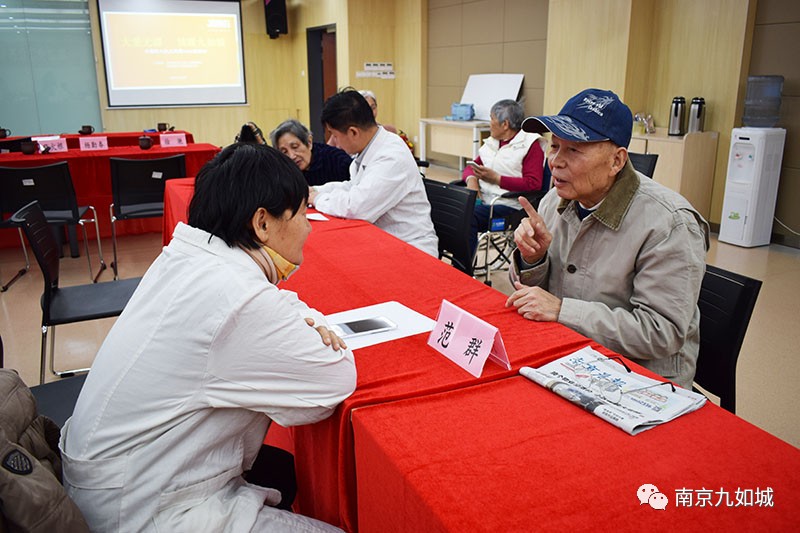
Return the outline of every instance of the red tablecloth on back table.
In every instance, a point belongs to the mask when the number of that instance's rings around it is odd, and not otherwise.
[[[713,404],[633,437],[521,376],[464,389],[365,408],[352,412],[358,487],[358,526],[360,532],[455,531],[611,531],[796,531],[800,501],[800,451]],[[638,500],[637,489],[644,484],[653,484],[669,499],[665,510],[656,510]],[[708,491],[712,491],[711,502],[701,502]],[[691,506],[676,504],[680,492],[684,504],[691,500]]]
[[[154,146],[148,150],[143,150],[136,146],[116,147],[101,151],[89,151],[71,150],[59,153],[25,155],[17,152],[0,154],[0,166],[27,167],[46,165],[62,161],[67,161],[80,205],[92,205],[97,209],[102,236],[110,236],[110,218],[108,209],[112,201],[109,158],[114,157],[148,159],[166,157],[182,153],[186,156],[186,175],[193,175],[220,150],[212,144],[190,144],[185,147],[165,148]],[[160,218],[121,221],[116,226],[119,235],[162,231],[162,223]],[[0,232],[0,247],[19,246],[18,236],[12,231]]]
[[[154,146],[160,145],[160,135],[163,133],[184,133],[186,137],[186,141],[190,144],[194,143],[193,134],[180,130],[181,131],[163,132],[146,132],[142,131],[136,132],[97,132],[91,135],[69,134],[62,134],[61,137],[67,139],[67,146],[71,149],[79,149],[80,145],[79,138],[89,138],[101,136],[106,136],[109,148],[129,146],[138,147],[138,140],[140,136],[147,136],[151,138]]]

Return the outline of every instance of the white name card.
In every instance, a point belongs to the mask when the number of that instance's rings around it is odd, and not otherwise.
[[[168,134],[162,134],[159,136],[160,142],[161,147],[183,147],[187,146],[186,136],[185,133],[172,133]]]
[[[40,150],[44,152],[54,153],[55,152],[67,152],[68,150],[66,139],[62,138],[55,139],[43,139],[37,141],[40,147]]]
[[[79,138],[79,147],[81,151],[108,150],[108,144],[106,136],[83,136]]]
[[[490,359],[506,369],[511,371],[511,366],[499,331],[496,327],[465,311],[443,299],[438,315],[436,323],[428,340],[429,345],[466,370],[475,377],[480,377],[486,360]]]

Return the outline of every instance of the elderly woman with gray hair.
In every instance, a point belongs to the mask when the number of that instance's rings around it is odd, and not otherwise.
[[[475,205],[470,243],[474,254],[477,244],[477,233],[488,230],[490,206],[494,199],[493,217],[501,218],[521,208],[520,204],[514,199],[497,198],[502,194],[513,191],[520,192],[539,190],[542,185],[544,165],[544,152],[547,146],[547,141],[539,135],[522,131],[521,126],[525,116],[521,103],[508,99],[499,101],[493,105],[490,111],[490,135],[479,149],[479,156],[465,167],[462,178],[468,188],[478,191],[478,198]]]
[[[302,172],[309,186],[321,185],[333,181],[344,181],[350,178],[349,169],[352,159],[348,154],[339,148],[322,143],[313,142],[312,133],[303,124],[296,120],[290,119],[283,122],[269,134],[272,146],[290,158]]]

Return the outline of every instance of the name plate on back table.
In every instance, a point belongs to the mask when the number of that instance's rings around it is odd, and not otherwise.
[[[108,144],[106,136],[93,136],[91,137],[79,137],[79,146],[81,151],[108,150]]]
[[[169,134],[161,134],[159,137],[161,147],[183,147],[187,146],[187,142],[185,133],[171,133]]]
[[[511,371],[511,366],[499,331],[496,327],[465,311],[443,299],[439,312],[436,323],[428,340],[429,345],[466,370],[475,377],[480,377],[484,366],[487,359],[491,359],[504,368]]]
[[[68,150],[66,139],[62,138],[55,139],[45,139],[37,140],[40,147],[41,151],[46,152],[52,153],[57,152],[67,152]]]

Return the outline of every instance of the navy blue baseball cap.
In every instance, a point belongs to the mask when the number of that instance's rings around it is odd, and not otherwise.
[[[629,107],[621,101],[615,92],[592,88],[583,91],[568,100],[558,115],[529,117],[522,122],[522,129],[527,132],[542,133],[549,131],[560,138],[577,142],[593,142],[609,140],[619,146],[627,148],[630,142],[633,123],[632,113]]]

